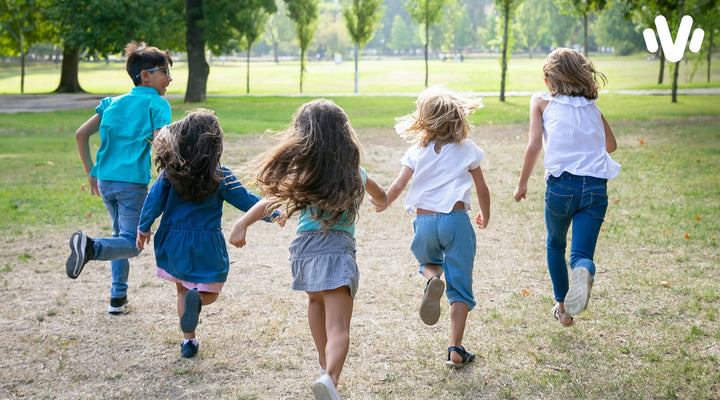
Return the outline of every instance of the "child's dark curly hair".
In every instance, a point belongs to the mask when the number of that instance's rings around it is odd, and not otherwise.
[[[165,176],[184,200],[191,201],[202,201],[218,190],[222,178],[219,163],[223,148],[223,132],[215,115],[211,110],[198,109],[182,119],[163,128],[154,140],[155,161],[158,171],[164,171]]]
[[[301,106],[295,115],[292,126],[286,130],[281,143],[259,157],[258,176],[252,181],[258,185],[264,196],[270,198],[268,209],[284,206],[288,217],[298,210],[310,209],[314,219],[322,219],[322,226],[326,229],[337,224],[350,224],[355,222],[358,215],[358,208],[364,194],[364,186],[360,170],[361,148],[354,131],[344,110],[331,101],[323,99],[316,99]]]

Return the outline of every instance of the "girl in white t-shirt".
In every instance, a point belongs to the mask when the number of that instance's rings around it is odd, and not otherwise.
[[[447,295],[450,305],[451,331],[446,364],[452,368],[461,367],[474,360],[475,355],[465,350],[462,341],[468,312],[476,305],[472,290],[472,276],[476,245],[476,238],[468,213],[470,206],[470,190],[475,186],[480,210],[475,218],[478,228],[485,229],[490,217],[490,194],[480,166],[484,153],[468,137],[471,127],[466,115],[483,106],[480,100],[464,98],[449,90],[433,87],[422,92],[416,102],[417,108],[413,114],[399,118],[395,128],[398,134],[413,143],[401,160],[401,171],[388,190],[388,204],[397,199],[412,177],[405,203],[405,210],[417,215],[413,225],[415,234],[410,248],[419,263],[419,270],[427,280],[419,312],[424,324],[433,325],[438,321],[440,314],[440,302],[447,281]],[[376,211],[383,211],[387,206],[376,207]],[[445,273],[445,283],[440,277]]]
[[[519,183],[513,195],[517,202],[526,197],[528,180],[543,148],[545,152],[544,163],[546,170],[545,218],[547,231],[547,262],[557,304],[551,310],[552,316],[566,327],[574,323],[573,316],[587,308],[595,273],[593,258],[597,240],[608,204],[607,181],[617,176],[621,166],[608,155],[618,147],[611,128],[595,103],[598,96],[598,81],[604,84],[606,79],[581,52],[560,47],[547,56],[543,70],[549,92],[533,96],[530,105],[529,143],[526,149]],[[565,257],[568,229],[573,224],[570,263],[572,284],[570,285]]]

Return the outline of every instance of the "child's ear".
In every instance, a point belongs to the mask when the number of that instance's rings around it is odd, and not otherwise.
[[[547,77],[545,78],[544,79],[544,80],[546,87],[549,87],[549,82]]]

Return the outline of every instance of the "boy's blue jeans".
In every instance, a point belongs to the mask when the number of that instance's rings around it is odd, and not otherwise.
[[[608,206],[607,185],[607,179],[573,175],[566,172],[559,177],[548,176],[547,183],[545,213],[545,219],[547,231],[547,260],[556,302],[563,302],[569,287],[567,266],[565,256],[568,230],[572,222],[572,238],[570,260],[570,266],[571,270],[578,267],[587,268],[591,276],[595,275],[594,253],[601,226]]]
[[[137,256],[139,252],[136,247],[137,228],[143,205],[148,192],[147,185],[113,181],[98,181],[98,187],[104,203],[112,222],[112,237],[102,238],[93,238],[95,260],[110,260],[112,277],[111,298],[120,298],[126,295],[128,286],[129,268],[128,258]]]
[[[414,235],[411,245],[411,250],[416,258],[420,265],[419,270],[422,275],[427,264],[434,264],[442,267],[447,285],[446,294],[450,304],[459,301],[466,303],[471,311],[476,304],[472,288],[473,278],[472,274],[476,249],[476,236],[466,210],[455,210],[449,213],[418,215],[413,223]]]

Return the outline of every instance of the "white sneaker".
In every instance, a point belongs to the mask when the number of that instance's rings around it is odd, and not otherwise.
[[[590,296],[593,280],[587,268],[581,267],[575,267],[571,273],[571,285],[565,299],[564,305],[566,312],[571,315],[576,315],[586,309]]]
[[[331,378],[328,374],[324,374],[311,385],[316,400],[339,400],[340,398],[339,394]]]

